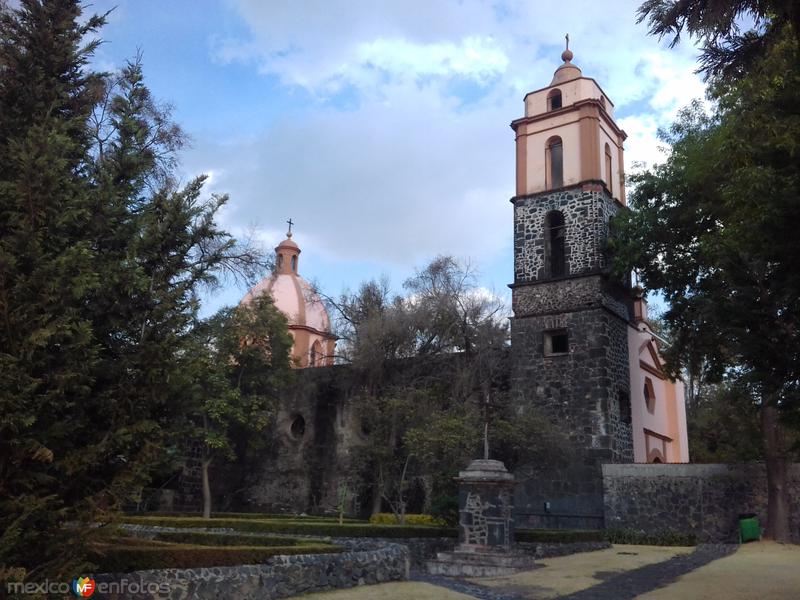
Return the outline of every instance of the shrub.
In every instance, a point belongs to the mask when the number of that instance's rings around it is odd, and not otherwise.
[[[346,537],[375,537],[398,538],[431,537],[458,537],[456,528],[403,525],[377,525],[364,522],[343,524],[324,522],[293,521],[288,519],[272,520],[218,518],[206,519],[199,517],[171,517],[143,516],[124,518],[126,523],[156,526],[187,528],[228,528],[238,531],[265,533],[288,533],[323,536]]]
[[[212,514],[212,518],[254,519],[261,520],[285,520],[309,522],[323,522],[338,523],[338,517],[328,516],[297,514],[264,513],[246,512],[216,512]],[[135,513],[129,513],[129,517],[149,516],[173,518],[199,518],[199,513],[185,513],[149,512],[147,514]],[[364,519],[345,518],[343,522],[360,523],[366,523]]]
[[[601,542],[605,540],[605,535],[603,530],[557,530],[535,529],[515,529],[515,539],[517,542],[534,543],[565,543],[588,542]]]
[[[322,543],[291,546],[210,546],[183,544],[172,544],[148,540],[133,541],[127,540],[119,540],[114,543],[95,544],[90,553],[90,558],[97,566],[98,572],[108,572],[117,573],[153,569],[211,567],[262,563],[276,555],[301,554],[336,553],[343,551],[341,547]]]
[[[405,525],[412,525],[435,526],[444,526],[448,524],[442,519],[437,518],[431,515],[423,514],[405,514]],[[374,524],[386,524],[395,525],[400,524],[396,516],[392,513],[375,513],[369,518],[369,523]]]
[[[317,540],[303,540],[287,537],[275,537],[255,535],[251,536],[198,532],[160,532],[154,537],[158,541],[218,546],[291,546],[317,544]]]
[[[435,517],[443,521],[446,525],[454,526],[458,523],[459,517],[459,504],[457,496],[442,495],[434,498],[431,504],[431,514]]]
[[[696,535],[692,533],[682,533],[666,530],[647,533],[631,529],[609,529],[605,531],[607,541],[617,544],[649,545],[660,546],[695,546],[697,543]]]

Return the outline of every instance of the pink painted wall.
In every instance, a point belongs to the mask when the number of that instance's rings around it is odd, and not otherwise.
[[[638,321],[635,328],[632,324],[628,330],[629,363],[631,387],[631,417],[633,433],[634,461],[638,463],[652,462],[657,456],[662,462],[677,463],[689,462],[688,443],[683,382],[679,380],[671,381],[661,373],[661,360],[658,354],[657,341],[645,321]],[[652,391],[654,399],[649,408],[646,401],[645,388],[646,384]]]

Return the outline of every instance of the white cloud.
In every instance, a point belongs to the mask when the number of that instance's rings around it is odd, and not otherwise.
[[[187,167],[211,167],[215,172],[214,187],[231,192],[234,202],[225,216],[233,227],[254,222],[270,230],[291,215],[302,229],[304,244],[329,257],[344,260],[365,259],[410,267],[440,253],[470,256],[485,264],[511,247],[512,212],[508,201],[514,187],[514,141],[507,123],[523,114],[522,94],[546,86],[559,62],[564,33],[569,30],[576,62],[587,76],[595,78],[615,102],[621,125],[628,134],[625,162],[644,161],[650,165],[663,159],[656,136],[657,127],[668,125],[680,107],[703,93],[703,84],[694,72],[694,49],[687,44],[675,50],[661,49],[643,26],[634,24],[639,0],[614,3],[580,1],[547,3],[464,0],[459,3],[416,1],[374,3],[368,0],[283,2],[230,0],[250,31],[248,38],[213,38],[212,49],[216,61],[252,63],[254,71],[277,77],[284,87],[300,87],[327,101],[276,120],[267,131],[221,142],[199,139],[187,158]],[[345,109],[336,109],[336,94],[350,89],[357,99]],[[464,82],[474,87],[466,93],[453,90]]]

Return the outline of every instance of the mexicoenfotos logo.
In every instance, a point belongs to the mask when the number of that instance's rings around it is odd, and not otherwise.
[[[95,580],[89,577],[80,577],[80,576],[73,579],[71,587],[73,594],[78,597],[90,597],[94,594],[96,587]]]

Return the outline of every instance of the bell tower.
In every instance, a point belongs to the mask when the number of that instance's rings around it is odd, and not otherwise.
[[[517,505],[521,526],[594,528],[603,526],[602,462],[629,462],[633,460],[630,418],[630,387],[627,330],[631,315],[632,300],[628,284],[611,278],[606,246],[610,218],[625,208],[623,145],[626,135],[615,123],[612,103],[595,80],[584,76],[574,62],[568,45],[549,85],[525,95],[525,115],[511,123],[516,138],[516,194],[511,200],[514,207],[514,282],[512,286],[512,387],[519,410],[535,409],[562,431],[567,447],[559,464],[531,465],[518,471]]]

